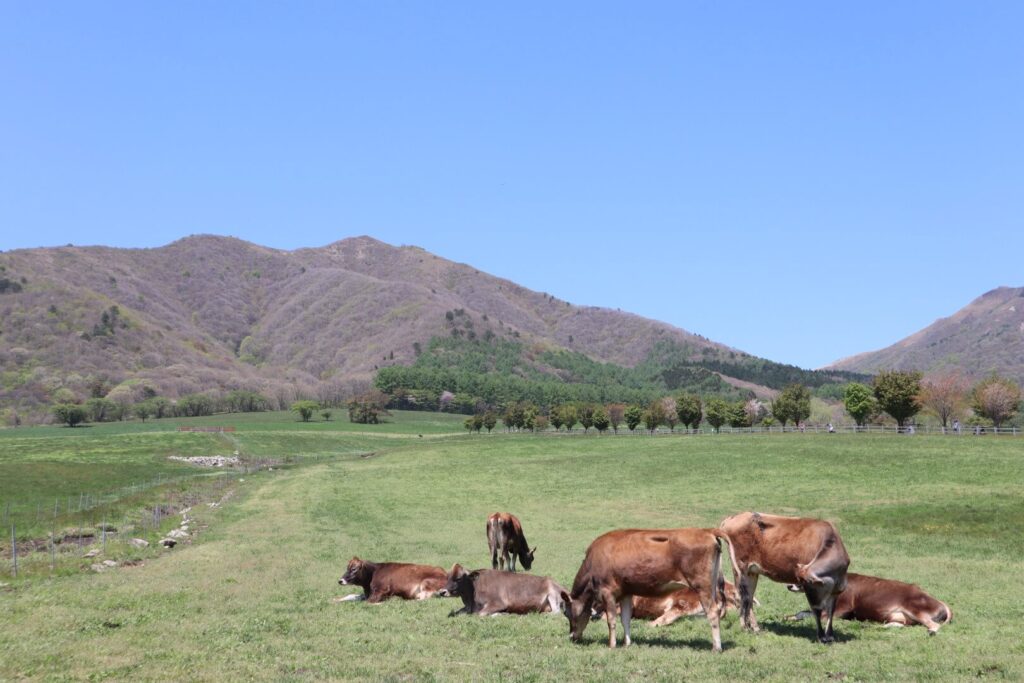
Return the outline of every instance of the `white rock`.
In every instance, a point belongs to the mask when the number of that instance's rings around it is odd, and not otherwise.
[[[104,560],[101,564],[107,567],[115,567],[119,564],[116,561],[112,560]]]
[[[129,541],[129,545],[135,548],[145,548],[149,546],[149,542],[143,539],[138,538],[134,538]]]
[[[101,553],[101,549],[92,549],[84,554],[85,559],[86,558],[92,558],[97,556]]]
[[[188,533],[179,529],[171,530],[167,535],[167,537],[173,539],[181,539],[186,538],[190,535]]]

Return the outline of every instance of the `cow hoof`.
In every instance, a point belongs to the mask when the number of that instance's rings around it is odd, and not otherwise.
[[[835,641],[834,636],[824,636],[818,640],[819,642],[826,645],[832,645]]]

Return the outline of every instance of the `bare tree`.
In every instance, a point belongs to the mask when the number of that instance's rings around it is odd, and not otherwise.
[[[994,426],[998,428],[1002,423],[1013,416],[1017,411],[1021,402],[1021,388],[1011,380],[992,375],[975,386],[972,395],[973,407],[976,413],[991,420]]]
[[[970,388],[968,380],[960,373],[955,371],[924,380],[921,386],[920,400],[923,406],[938,417],[944,430],[949,422],[963,414],[967,407],[967,399]]]

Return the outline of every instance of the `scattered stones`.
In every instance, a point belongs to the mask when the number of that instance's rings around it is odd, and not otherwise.
[[[143,539],[138,538],[134,538],[129,541],[129,543],[132,547],[140,549],[145,548],[149,546],[149,542]]]
[[[92,549],[84,554],[85,559],[86,558],[93,558],[97,556],[101,553],[101,549]]]
[[[104,560],[101,564],[107,567],[115,567],[119,564],[116,561],[107,559],[109,560]]]
[[[113,560],[106,560],[101,563],[91,564],[91,570],[95,572],[100,573],[119,566],[117,562]]]
[[[183,539],[188,537],[189,535],[187,531],[183,531],[179,529],[174,529],[167,534],[167,538],[174,539]]]
[[[183,462],[202,467],[221,467],[238,465],[240,462],[239,458],[235,456],[195,456],[191,457],[177,456],[169,456],[169,459]]]
[[[174,539],[170,537],[161,539],[160,543],[163,547],[168,548],[173,548],[178,542]]]

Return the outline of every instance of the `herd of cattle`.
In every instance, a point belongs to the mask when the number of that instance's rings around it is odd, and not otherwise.
[[[953,617],[949,607],[912,584],[846,572],[851,561],[835,526],[823,520],[747,512],[727,517],[717,529],[615,530],[601,535],[589,545],[570,592],[549,577],[514,573],[517,558],[525,570],[531,569],[536,548],[530,549],[518,518],[508,513],[494,513],[487,520],[487,533],[493,568],[469,571],[457,563],[448,572],[436,566],[392,562],[378,563],[352,558],[339,584],[361,586],[364,592],[344,599],[379,603],[391,597],[422,599],[437,595],[461,597],[464,607],[460,612],[488,615],[500,613],[563,612],[568,619],[571,640],[579,641],[588,624],[603,613],[609,629],[609,647],[616,647],[617,618],[621,616],[626,646],[631,643],[630,626],[632,617],[652,619],[655,626],[670,624],[681,616],[705,614],[712,628],[713,651],[721,651],[720,620],[729,606],[738,608],[742,627],[757,632],[754,595],[759,576],[788,585],[790,590],[804,593],[817,625],[817,639],[824,644],[834,642],[833,617],[878,622],[894,626],[923,624],[932,635]],[[726,582],[721,571],[722,541],[729,548],[735,585]]]

